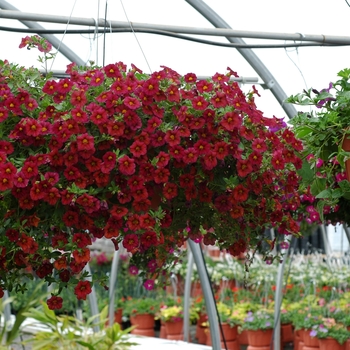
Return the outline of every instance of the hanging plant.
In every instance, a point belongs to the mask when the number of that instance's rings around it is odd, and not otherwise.
[[[302,106],[309,106],[309,112],[300,112],[290,122],[293,126],[296,134],[303,142],[304,149],[302,153],[303,160],[303,166],[300,172],[302,179],[301,185],[302,199],[308,212],[307,219],[310,223],[319,224],[323,222],[335,224],[341,223],[350,224],[350,200],[350,161],[349,157],[350,111],[350,90],[349,85],[350,69],[344,69],[338,73],[338,80],[330,83],[328,87],[320,90],[313,88],[288,98],[287,102]]]
[[[0,114],[1,130],[0,153],[1,234],[0,239],[0,284],[3,289],[21,289],[21,277],[31,269],[41,278],[58,284],[58,293],[64,287],[73,286],[78,299],[85,299],[91,288],[82,269],[90,259],[89,246],[95,238],[109,238],[117,248],[120,242],[131,255],[131,263],[140,271],[147,289],[152,289],[158,273],[171,267],[179,258],[180,248],[188,238],[208,244],[217,244],[235,256],[250,249],[264,253],[267,261],[271,262],[270,248],[284,235],[298,234],[299,226],[292,216],[299,203],[297,190],[299,181],[296,171],[302,165],[297,153],[303,146],[281,119],[265,117],[254,103],[255,88],[246,95],[231,78],[238,75],[229,68],[227,74],[215,74],[211,79],[199,80],[193,72],[182,76],[166,66],[148,76],[134,66],[130,70],[121,62],[102,67],[78,67],[71,63],[67,69],[68,78],[54,79],[50,74],[42,75],[37,69],[20,67],[6,61],[0,61]],[[265,228],[276,227],[280,234],[274,242],[263,245]],[[27,37],[20,46],[40,46],[45,53],[51,48],[44,41]],[[53,307],[59,307],[61,300],[55,293]]]

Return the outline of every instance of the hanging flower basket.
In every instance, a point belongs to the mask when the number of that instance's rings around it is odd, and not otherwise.
[[[193,72],[182,76],[166,66],[148,76],[134,66],[129,70],[121,61],[104,67],[78,67],[72,64],[67,67],[68,78],[58,80],[33,68],[28,69],[0,60],[0,116],[1,130],[0,153],[0,211],[2,219],[0,243],[0,286],[4,289],[20,289],[21,278],[30,269],[39,277],[49,282],[57,282],[59,287],[73,286],[78,299],[85,299],[92,287],[82,270],[90,258],[89,246],[94,239],[104,237],[111,240],[117,249],[120,242],[132,257],[131,263],[139,267],[147,289],[153,289],[155,276],[178,260],[180,248],[188,238],[208,244],[216,244],[236,256],[250,248],[263,252],[264,229],[273,226],[282,234],[298,234],[299,228],[291,213],[298,205],[298,177],[295,171],[302,165],[298,155],[301,144],[281,119],[265,117],[254,103],[255,88],[246,95],[231,78],[237,75],[230,68],[227,74],[215,74],[211,79],[199,80]],[[26,37],[22,45],[39,46],[45,53],[50,49],[39,40]],[[50,306],[58,309],[62,301],[56,294]],[[277,241],[269,243],[266,254],[270,251]]]

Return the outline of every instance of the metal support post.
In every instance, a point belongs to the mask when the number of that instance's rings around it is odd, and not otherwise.
[[[115,299],[115,292],[117,277],[118,267],[120,255],[119,251],[121,246],[119,246],[119,249],[114,252],[111,269],[110,281],[109,292],[109,311],[108,315],[109,319],[109,325],[112,326],[114,322],[114,318],[115,306],[114,307]]]
[[[205,262],[202,256],[200,245],[189,239],[187,242],[192,252],[194,259],[194,261],[197,267],[198,273],[204,296],[206,308],[208,316],[212,346],[212,350],[221,350],[221,346],[219,326],[218,321],[214,297],[208,276],[206,272]]]
[[[190,307],[190,301],[191,283],[193,271],[193,255],[190,248],[189,250],[188,248],[188,258],[186,276],[184,290],[184,341],[188,342],[190,341],[189,337],[190,325],[190,317],[189,313]]]
[[[92,286],[92,292],[88,295],[88,299],[90,304],[91,315],[93,316],[97,316],[98,317],[95,317],[93,322],[95,324],[93,328],[95,333],[100,331],[99,322],[100,324],[100,317],[98,316],[96,315],[99,315],[99,311],[97,303],[96,291],[94,286]],[[88,272],[90,276],[87,280],[91,281],[91,270],[88,262],[84,268],[85,269],[83,270]]]
[[[274,317],[275,321],[274,332],[274,350],[280,350],[281,342],[281,323],[280,321],[281,305],[283,294],[283,277],[286,260],[288,252],[288,249],[282,249],[281,254],[283,254],[284,255],[283,262],[279,264],[278,269],[276,285],[275,298]]]

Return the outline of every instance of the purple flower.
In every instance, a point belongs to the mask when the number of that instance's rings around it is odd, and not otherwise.
[[[269,322],[266,322],[265,327],[267,327],[267,328],[271,326],[271,322],[267,321]]]
[[[312,337],[315,337],[317,335],[317,331],[316,330],[312,330],[310,333],[311,338]]]
[[[288,249],[289,245],[289,243],[287,242],[281,242],[280,244],[280,248],[283,249]]]
[[[331,101],[335,101],[335,98],[331,97],[328,97],[328,98],[321,100],[317,103],[316,107],[321,108],[326,102]],[[322,88],[321,93],[324,92],[328,92],[328,94],[333,86],[332,83],[329,83],[329,85],[328,89],[323,89]],[[314,93],[318,94],[317,90],[316,90],[312,92],[314,92]]]

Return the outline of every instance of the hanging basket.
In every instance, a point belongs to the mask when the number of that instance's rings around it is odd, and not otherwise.
[[[347,134],[344,138],[342,145],[343,150],[347,152],[350,152],[350,137],[349,139]],[[346,172],[347,180],[350,181],[350,159],[349,159],[345,161],[345,170]]]

